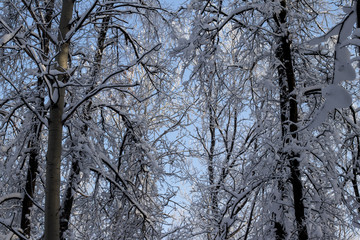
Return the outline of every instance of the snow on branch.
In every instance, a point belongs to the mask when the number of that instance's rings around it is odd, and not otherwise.
[[[12,227],[16,214],[13,214],[13,216],[9,218],[6,219],[0,218],[0,225],[2,225],[9,230],[14,234],[19,237],[19,238],[24,240],[29,239],[23,235],[21,231],[22,231],[21,229]]]
[[[40,113],[34,109],[22,95],[20,91],[20,89],[19,91],[13,82],[12,82],[10,78],[9,78],[4,74],[0,71],[0,75],[12,86],[19,95],[22,101],[30,111],[34,113],[34,114],[41,122],[47,126],[48,122],[47,121],[44,117],[42,117]]]
[[[237,15],[238,15],[247,11],[253,10],[258,7],[256,6],[258,5],[248,5],[246,6],[240,7],[236,9],[227,15],[227,16],[224,20],[217,28],[217,32],[218,32],[231,20]],[[211,30],[210,28],[209,30]]]
[[[69,41],[76,32],[77,30],[83,26],[83,24],[90,14],[97,4],[98,2],[98,0],[95,0],[94,2],[88,10],[83,14],[82,15],[79,19],[74,27],[72,27],[66,35],[65,39],[62,40],[65,42]]]
[[[343,11],[347,14],[341,22],[333,27],[329,32],[322,36],[311,40],[307,43],[314,45],[320,44],[328,40],[331,36],[338,35],[337,42],[335,46],[335,54],[334,67],[333,80],[331,84],[321,88],[321,93],[325,101],[313,119],[307,127],[314,128],[318,126],[325,121],[331,111],[337,108],[343,108],[350,107],[352,103],[352,98],[346,89],[339,85],[344,81],[348,80],[351,81],[356,78],[356,73],[354,68],[352,65],[351,53],[347,46],[351,44],[359,46],[360,42],[356,39],[349,40],[349,37],[353,31],[354,25],[356,22],[357,16],[355,7],[344,7]],[[319,92],[317,86],[313,89],[317,92]],[[354,34],[356,38],[357,33],[355,30]]]
[[[318,126],[325,121],[327,117],[330,112],[337,108],[344,108],[349,107],[352,103],[352,98],[351,96],[345,88],[336,84],[331,84],[322,89],[322,95],[325,99],[325,101],[323,105],[314,118],[308,126],[310,128],[314,128]]]
[[[348,15],[346,15],[343,21],[333,27],[329,32],[322,36],[313,39],[308,42],[311,45],[316,45],[322,43],[326,41],[332,36],[337,35],[339,36],[338,41],[341,42],[351,35],[352,29],[356,21],[356,13],[354,9],[350,11],[349,11]]]
[[[55,45],[59,44],[58,43],[58,42],[55,36],[54,36],[48,31],[47,30],[44,26],[44,24],[39,24],[43,21],[40,20],[35,12],[37,11],[32,7],[31,2],[28,3],[24,0],[22,0],[22,3],[25,5],[31,16],[37,24],[37,27],[39,27],[47,38]]]
[[[13,31],[7,34],[3,35],[0,39],[0,48],[2,47],[14,38],[15,38],[16,34],[22,29],[22,26],[20,26],[20,27]],[[2,18],[1,21],[3,21]]]
[[[103,177],[112,184],[120,190],[129,201],[141,214],[144,218],[144,220],[154,227],[153,224],[153,223],[150,217],[150,214],[145,211],[140,205],[130,194],[125,188],[118,184],[115,180],[110,177],[105,175],[101,170],[91,167],[89,169],[94,172],[99,174],[99,175]]]
[[[139,85],[138,81],[133,84],[107,84],[105,83],[113,77],[129,69],[138,64],[149,54],[154,51],[158,51],[161,47],[161,43],[159,43],[146,52],[137,59],[128,65],[124,66],[117,71],[114,72],[110,74],[96,87],[86,94],[86,96],[82,98],[79,102],[71,106],[66,110],[68,114],[64,114],[63,118],[63,122],[65,122],[81,105],[92,97],[96,95],[103,90],[106,89],[126,88],[138,86]]]
[[[8,194],[4,196],[0,197],[0,204],[1,204],[7,201],[17,199],[17,200],[21,200],[23,198],[23,194],[19,193],[11,193],[13,194]]]
[[[113,84],[101,85],[97,87],[92,90],[84,97],[77,103],[68,109],[68,113],[63,116],[63,122],[65,122],[68,118],[72,116],[72,115],[81,105],[92,97],[96,95],[102,91],[102,90],[106,89],[125,88],[134,87],[140,85],[137,83],[133,83],[135,84]]]

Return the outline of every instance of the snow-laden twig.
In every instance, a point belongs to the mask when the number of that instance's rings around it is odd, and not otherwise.
[[[66,42],[70,40],[75,33],[76,33],[79,28],[81,28],[83,24],[90,14],[97,4],[98,2],[98,0],[95,0],[94,2],[86,12],[82,14],[82,15],[78,21],[77,21],[76,25],[72,27],[66,35],[65,39],[61,40],[65,42]]]
[[[22,3],[25,5],[29,12],[31,16],[37,24],[37,26],[41,29],[44,34],[54,45],[58,45],[58,42],[55,36],[54,36],[50,33],[47,30],[38,18],[36,12],[33,8],[31,4],[30,4],[31,2],[28,3],[24,0],[22,0]]]
[[[356,21],[356,13],[354,10],[350,11],[348,15],[345,16],[343,21],[336,25],[328,32],[324,35],[313,39],[308,42],[308,44],[312,45],[316,45],[327,41],[330,37],[335,35],[339,35],[338,42],[340,42],[340,43],[344,40],[351,34],[352,28],[354,25]]]
[[[155,228],[150,216],[150,214],[143,209],[138,202],[134,199],[133,198],[127,190],[116,182],[115,180],[110,177],[105,175],[102,171],[96,168],[92,167],[89,168],[89,169],[94,172],[99,174],[120,190],[128,200],[141,214],[144,218],[144,220],[148,222],[151,226]]]
[[[84,97],[77,103],[72,106],[66,110],[67,112],[68,113],[64,114],[62,121],[64,122],[71,117],[76,110],[85,102],[91,98],[96,95],[100,92],[105,89],[124,88],[134,87],[140,85],[137,83],[133,84],[115,84],[101,85],[97,87],[92,90]]]
[[[7,201],[17,199],[17,200],[21,200],[23,198],[23,194],[19,193],[11,193],[13,194],[8,194],[4,196],[0,197],[0,204],[1,204]]]
[[[33,112],[38,119],[44,124],[47,126],[48,123],[46,119],[44,118],[32,107],[31,106],[27,101],[22,95],[21,93],[13,83],[10,78],[9,78],[6,76],[0,71],[0,75],[12,86],[19,95],[19,97],[31,112]]]
[[[125,88],[134,87],[139,85],[139,83],[129,84],[104,84],[113,77],[133,67],[142,61],[142,59],[146,57],[149,54],[154,51],[158,51],[161,46],[161,44],[159,43],[139,57],[136,61],[133,62],[128,65],[124,66],[120,69],[110,74],[96,87],[86,94],[86,96],[82,98],[79,102],[69,107],[69,108],[65,110],[66,114],[64,114],[62,121],[64,122],[71,117],[74,112],[86,101],[100,92],[105,89],[114,88]]]
[[[3,35],[0,39],[0,48],[7,44],[10,41],[15,38],[16,34],[22,29],[22,26],[19,27],[15,30],[7,34]],[[3,21],[2,18],[1,21]]]
[[[13,216],[9,218],[5,219],[0,218],[0,225],[2,225],[13,233],[21,239],[23,240],[27,240],[28,238],[22,234],[21,229],[15,228],[12,226],[15,218],[16,214],[13,214]]]

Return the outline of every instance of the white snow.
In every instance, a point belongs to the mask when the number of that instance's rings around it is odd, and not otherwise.
[[[323,237],[323,233],[320,226],[318,224],[315,228],[314,235],[315,237],[320,239],[321,238]]]
[[[57,81],[53,83],[52,87],[55,88],[61,88],[66,87],[66,84],[60,81],[55,80]]]
[[[354,11],[348,11],[350,12],[343,22],[339,24],[334,27],[326,34],[322,36],[313,39],[308,42],[308,44],[312,45],[316,45],[326,41],[332,36],[337,35],[339,35],[339,43],[341,43],[346,40],[348,36],[352,33],[353,28],[356,21],[356,15]]]
[[[360,39],[355,36],[356,38],[351,39],[347,39],[341,44],[344,46],[349,45],[353,45],[360,46]],[[353,35],[354,37],[354,34]]]
[[[59,97],[59,89],[57,88],[55,88],[53,93],[51,97],[52,102],[56,103],[57,101],[58,103]]]
[[[336,108],[343,108],[348,107],[352,104],[352,100],[351,96],[346,89],[343,88],[343,87],[336,84],[331,84],[322,89],[322,95],[325,99],[325,100],[324,104],[320,110],[316,115],[312,121],[309,126],[309,128],[314,128],[318,126],[324,122],[327,118],[328,114]]]
[[[49,74],[55,76],[59,75],[63,75],[65,73],[62,71],[60,71],[56,69],[51,69],[49,72]]]
[[[15,30],[14,30],[10,33],[3,35],[0,39],[0,46],[2,46],[6,44],[8,42],[17,34],[18,34],[22,27],[20,25],[20,27]],[[21,35],[20,33],[19,35]]]
[[[0,204],[8,200],[13,199],[22,199],[23,197],[24,196],[20,193],[10,193],[12,194],[8,194],[4,196],[0,197]]]
[[[346,18],[342,25],[341,23],[342,28],[340,29],[339,36],[339,40],[338,38],[339,43],[341,43],[346,40],[348,36],[350,36],[353,30],[354,25],[356,21],[356,14],[353,10]]]
[[[308,42],[308,44],[313,45],[317,45],[328,40],[329,37],[336,35],[338,35],[341,28],[341,24],[337,25],[331,29],[328,33],[322,36],[312,39]]]
[[[13,33],[9,33],[2,36],[0,40],[0,46],[2,46],[6,44],[8,42],[14,37],[15,33],[15,32]]]
[[[341,83],[342,81],[349,80],[354,80],[356,77],[356,73],[354,68],[352,67],[351,62],[350,55],[351,57],[350,51],[345,47],[341,47],[340,44],[337,44],[336,49],[335,69],[334,78],[334,83],[337,84]]]
[[[353,32],[353,37],[358,38],[356,37],[360,37],[360,28],[356,28]]]
[[[336,108],[343,108],[348,107],[352,104],[352,100],[351,96],[345,88],[336,84],[331,84],[322,89],[322,93],[323,97],[325,97],[326,100],[324,104],[324,108],[327,110],[331,111],[335,109]]]
[[[354,8],[350,6],[343,6],[342,10],[343,10],[344,13],[349,14],[352,10],[353,12]]]

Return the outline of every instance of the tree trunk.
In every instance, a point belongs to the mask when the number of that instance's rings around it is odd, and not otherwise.
[[[31,209],[33,206],[33,200],[36,182],[39,160],[39,140],[41,133],[43,124],[34,117],[34,122],[31,130],[34,136],[34,137],[30,139],[28,146],[31,150],[29,156],[29,163],[25,187],[25,192],[24,197],[22,203],[21,224],[21,228],[25,236],[30,237],[31,231],[31,223],[30,219]],[[45,17],[45,22],[43,22],[44,27],[48,32],[51,28],[51,24],[53,16],[54,6],[54,0],[50,0],[47,4],[47,7]],[[49,45],[50,40],[45,32],[41,32],[43,33],[42,40],[42,49],[44,54],[43,57],[47,61],[50,48]],[[38,78],[38,82],[37,82],[39,94],[37,97],[40,103],[40,113],[44,108],[44,101],[43,96],[40,95],[40,91],[43,86],[43,78]],[[41,113],[42,117],[44,115]]]
[[[60,222],[59,218],[60,206],[60,168],[62,145],[62,131],[63,125],[62,118],[64,106],[65,88],[54,89],[54,91],[58,91],[58,99],[53,99],[50,109],[49,132],[48,147],[46,159],[46,185],[45,208],[45,240],[56,240],[60,239]],[[56,60],[60,71],[65,71],[68,67],[69,42],[62,42],[69,30],[69,23],[72,17],[73,7],[74,3],[73,0],[63,0],[59,31],[60,29],[58,40],[60,45],[59,52]],[[66,81],[65,76],[60,76],[58,80],[62,82]]]
[[[280,108],[281,114],[282,136],[284,145],[296,145],[298,137],[297,131],[298,115],[297,103],[295,90],[296,84],[294,69],[292,64],[291,41],[289,38],[289,33],[284,31],[286,28],[287,21],[286,0],[280,2],[282,9],[279,14],[274,18],[277,24],[281,35],[278,48],[276,52],[276,57],[280,60],[281,64],[278,68],[280,95]],[[289,162],[290,170],[290,181],[292,185],[293,196],[296,224],[298,235],[298,239],[307,240],[308,238],[307,228],[305,222],[305,215],[303,199],[303,188],[300,174],[299,161],[300,154],[294,150],[288,150],[282,154],[284,162]],[[280,222],[275,224],[277,239],[284,239],[285,237],[279,226]]]
[[[65,233],[69,228],[70,219],[73,206],[74,202],[74,191],[76,187],[79,183],[79,178],[80,168],[79,164],[80,158],[74,158],[72,163],[71,170],[67,187],[65,193],[64,202],[63,200],[60,218],[60,239],[65,240]],[[91,84],[94,84],[97,77],[100,71],[101,63],[105,46],[105,42],[109,24],[111,17],[110,15],[103,18],[101,25],[101,29],[98,37],[97,46],[97,50],[95,54],[94,63],[94,68],[92,74]],[[92,103],[91,99],[84,108],[84,117],[85,121],[91,120],[90,110]],[[81,129],[80,133],[82,136],[86,136],[88,129],[87,123],[84,123]],[[110,9],[114,4],[109,4],[105,9]]]
[[[25,191],[24,197],[22,201],[21,224],[21,228],[25,236],[30,237],[31,228],[30,225],[30,217],[31,209],[33,205],[33,199],[36,182],[36,178],[38,169],[39,145],[39,137],[41,132],[42,124],[34,119],[35,122],[32,128],[34,135],[33,140],[32,138],[27,146],[31,149],[29,156],[29,164],[28,168],[26,181],[25,188],[24,193]]]
[[[65,234],[69,227],[70,218],[72,210],[74,199],[74,195],[75,189],[77,185],[79,182],[79,176],[80,170],[79,161],[78,159],[74,159],[72,163],[70,177],[69,175],[69,180],[67,188],[65,192],[65,196],[64,201],[62,205],[60,220],[60,238],[61,240],[65,240],[66,239]]]

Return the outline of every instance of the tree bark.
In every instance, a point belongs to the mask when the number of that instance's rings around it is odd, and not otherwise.
[[[286,29],[287,19],[286,1],[282,0],[280,3],[282,8],[279,14],[274,17],[279,29],[279,34],[283,35],[279,38],[279,45],[276,54],[277,59],[279,59],[281,63],[278,67],[280,94],[280,108],[281,114],[282,136],[284,145],[296,145],[298,137],[297,131],[298,115],[297,103],[295,90],[296,86],[296,81],[292,62],[291,43],[288,32],[284,32],[283,28]],[[292,186],[294,206],[295,216],[299,240],[308,240],[308,235],[305,218],[305,209],[303,201],[303,188],[300,174],[299,161],[300,154],[294,150],[288,150],[282,154],[284,162],[289,162],[290,172],[290,182]],[[282,223],[275,223],[277,239],[284,239],[285,237],[281,224]]]
[[[29,160],[29,166],[28,166],[26,182],[24,192],[25,192],[24,197],[22,201],[21,224],[21,228],[25,236],[30,237],[31,227],[30,225],[31,223],[30,219],[31,209],[33,206],[33,200],[36,182],[37,173],[38,169],[39,145],[39,139],[41,131],[42,125],[35,117],[32,129],[34,136],[29,142],[28,147],[30,149]]]
[[[60,221],[59,217],[60,209],[60,169],[62,146],[62,131],[63,125],[62,118],[64,106],[65,88],[57,88],[52,91],[58,91],[58,99],[53,99],[50,109],[49,130],[48,148],[46,158],[46,185],[45,208],[45,240],[56,240],[60,239]],[[56,58],[59,70],[64,71],[68,68],[69,42],[64,42],[65,37],[69,30],[69,23],[72,17],[73,7],[74,4],[73,0],[63,0],[59,29],[60,31],[58,39],[60,45],[58,57]],[[61,76],[57,79],[62,82],[66,81],[66,76]]]
[[[24,197],[22,203],[21,221],[20,225],[23,232],[25,236],[30,237],[31,233],[31,221],[30,219],[31,209],[33,206],[33,201],[39,162],[39,140],[41,133],[43,124],[34,117],[33,120],[33,125],[31,130],[34,137],[29,140],[28,147],[30,149],[29,159],[29,163],[26,180]],[[43,24],[46,30],[50,30],[53,16],[54,4],[54,0],[50,0],[47,3],[47,7],[45,17]],[[47,34],[39,29],[39,32],[43,34],[41,40],[42,42],[43,58],[47,60],[50,48],[49,45],[50,41],[47,36]],[[40,104],[39,108],[41,113],[44,108],[44,101],[43,96],[40,95],[40,89],[43,88],[43,78],[39,77],[37,82],[39,94],[37,97],[39,100]],[[40,114],[43,116],[43,113]]]
[[[78,159],[74,159],[72,163],[68,186],[65,192],[65,196],[61,211],[60,220],[60,239],[62,240],[66,240],[65,233],[69,228],[69,224],[74,200],[74,194],[76,187],[79,182],[79,176],[80,170],[79,161]]]

